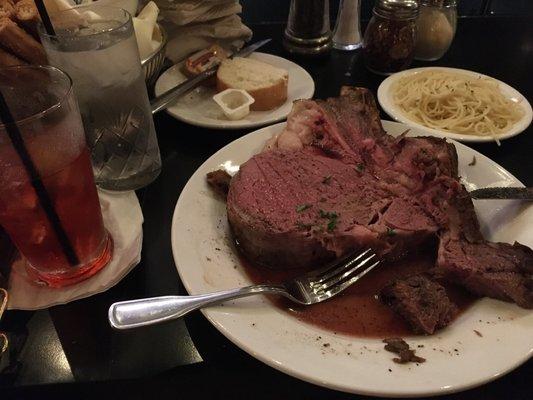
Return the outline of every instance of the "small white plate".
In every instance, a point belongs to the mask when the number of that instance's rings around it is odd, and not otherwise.
[[[287,70],[289,75],[288,90],[288,96],[286,102],[278,108],[267,111],[253,111],[243,119],[235,121],[228,120],[212,98],[216,93],[215,88],[201,86],[182,96],[173,104],[166,109],[169,114],[181,121],[197,126],[215,129],[241,129],[261,126],[284,120],[291,110],[293,101],[300,99],[308,99],[313,96],[315,87],[312,77],[300,66],[286,59],[265,53],[255,52],[248,57]],[[164,72],[157,81],[155,87],[155,96],[159,95],[188,79],[181,71],[183,63],[179,63]]]
[[[484,77],[496,80],[503,95],[511,100],[516,102],[524,109],[525,113],[521,120],[516,123],[506,132],[497,136],[497,140],[503,140],[517,135],[522,132],[530,125],[533,116],[532,107],[526,98],[515,89],[503,82],[483,74],[472,71],[460,69],[443,67],[424,67],[406,70],[392,75],[383,81],[379,87],[377,95],[379,103],[387,114],[397,121],[404,123],[412,127],[422,129],[424,134],[439,137],[444,137],[466,142],[491,142],[495,139],[489,136],[467,135],[459,133],[454,133],[442,130],[430,128],[409,119],[394,102],[392,98],[391,88],[397,80],[409,75],[418,73],[429,70],[444,71],[455,73],[459,73],[471,76],[475,78]]]
[[[439,395],[471,388],[497,378],[528,360],[533,352],[533,311],[522,309],[513,304],[487,299],[478,301],[447,328],[432,336],[407,338],[407,340],[427,362],[419,365],[399,365],[392,362],[393,355],[384,350],[381,340],[340,335],[302,322],[274,306],[264,296],[255,296],[226,303],[222,306],[201,310],[208,320],[231,341],[253,356],[271,366],[297,378],[336,390],[375,396],[396,397]],[[190,294],[199,294],[252,284],[234,252],[227,222],[225,203],[215,196],[206,183],[206,173],[223,167],[236,170],[239,165],[261,150],[266,140],[283,129],[284,122],[251,133],[231,143],[209,158],[192,176],[179,197],[174,213],[172,227],[172,247],[174,259],[183,284]],[[533,247],[533,205],[509,201],[490,200],[475,202],[484,235],[490,240],[512,242],[516,240]],[[502,167],[481,154],[460,143],[454,142],[458,153],[459,171],[469,190],[489,186],[522,186],[520,182]],[[383,121],[384,129],[395,137],[405,131],[405,124]],[[422,135],[426,132],[412,129],[411,135]],[[475,166],[468,166],[475,155]],[[479,337],[476,330],[484,336]]]

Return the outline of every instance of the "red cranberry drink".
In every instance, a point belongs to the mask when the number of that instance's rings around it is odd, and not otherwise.
[[[89,155],[85,142],[81,119],[72,93],[70,80],[67,75],[51,67],[14,67],[9,74],[0,73],[0,88],[13,115],[27,151],[36,170],[52,209],[56,216],[56,225],[43,201],[43,195],[36,188],[36,181],[31,179],[27,169],[5,131],[5,126],[0,124],[0,223],[5,229],[26,261],[27,272],[32,279],[53,287],[65,286],[88,278],[103,268],[110,260],[112,253],[112,240],[104,226]],[[45,74],[39,79],[22,79],[28,74]]]

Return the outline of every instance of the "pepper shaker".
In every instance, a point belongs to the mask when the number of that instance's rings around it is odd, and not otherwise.
[[[333,48],[341,50],[354,50],[360,48],[362,45],[362,38],[360,26],[360,12],[361,0],[340,0],[339,9],[336,23],[333,34]]]
[[[373,9],[373,15],[366,29],[363,42],[363,51],[367,68],[373,72],[380,74],[387,75],[406,69],[411,63],[413,59],[416,39],[416,21],[419,10],[418,2],[414,0],[377,0]]]
[[[331,48],[331,35],[329,15],[329,0],[291,0],[287,26],[285,31],[283,44],[287,51],[294,53],[305,55],[319,55],[328,52]]]

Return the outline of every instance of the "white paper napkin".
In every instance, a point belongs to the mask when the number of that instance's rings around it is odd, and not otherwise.
[[[242,22],[238,15],[231,15],[216,20],[195,24],[182,26],[178,26],[163,22],[164,27],[171,38],[167,45],[166,56],[176,63],[182,60],[192,53],[206,48],[215,43],[232,52],[241,48],[245,42],[249,40],[252,36],[252,31],[246,26]]]
[[[170,0],[156,0],[162,11],[163,17],[176,25],[181,26],[200,23],[201,22],[211,21],[232,15],[242,13],[242,7],[237,0],[184,0],[178,1]]]
[[[141,59],[142,60],[151,55],[160,45],[160,41],[154,40],[154,30],[156,26],[157,19],[159,12],[157,5],[153,1],[149,1],[137,17],[132,18],[138,47]]]
[[[143,216],[138,200],[134,192],[126,192],[116,193],[99,191],[100,202],[105,226],[112,235],[114,243],[113,256],[109,264],[91,278],[73,285],[62,288],[51,288],[31,283],[27,278],[23,260],[17,260],[12,268],[9,284],[9,298],[8,309],[33,310],[46,308],[84,298],[105,291],[116,284],[139,263],[141,257]]]

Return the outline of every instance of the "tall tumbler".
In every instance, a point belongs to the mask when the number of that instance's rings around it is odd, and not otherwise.
[[[39,32],[50,63],[67,72],[73,78],[75,94],[78,100],[92,160],[96,182],[102,188],[112,190],[134,190],[149,184],[160,174],[161,160],[146,87],[141,67],[140,58],[130,13],[122,9],[93,4],[52,14],[50,18],[56,34],[50,36],[41,25]]]
[[[52,66],[0,68],[0,90],[12,116],[13,123],[2,114],[0,126],[0,223],[25,259],[27,273],[31,279],[52,287],[59,287],[75,283],[90,277],[107,265],[112,256],[113,242],[104,225],[80,115],[72,90],[71,79],[65,74]]]

